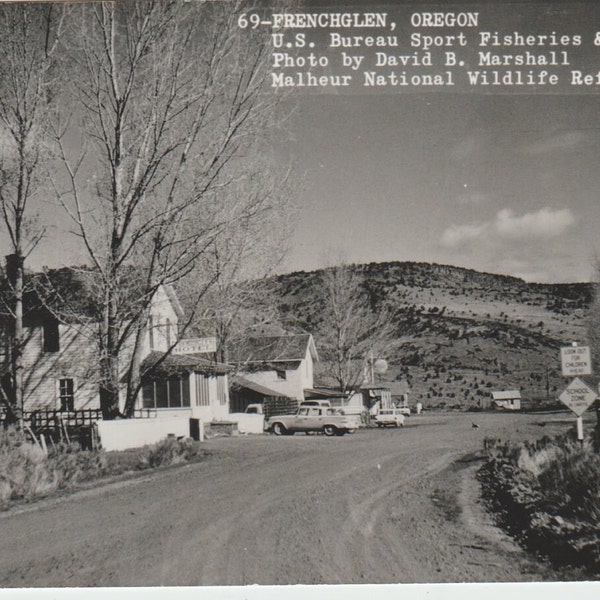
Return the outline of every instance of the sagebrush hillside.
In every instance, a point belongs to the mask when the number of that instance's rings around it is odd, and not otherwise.
[[[390,368],[381,379],[389,381],[407,379],[411,387],[411,402],[421,401],[427,406],[452,407],[476,406],[494,390],[520,389],[524,398],[535,402],[548,399],[554,400],[566,383],[560,372],[559,347],[575,341],[584,344],[586,337],[586,314],[592,299],[592,284],[534,284],[512,277],[483,273],[456,267],[419,263],[393,262],[351,266],[364,277],[364,285],[374,306],[385,298],[396,309],[395,335],[385,356]],[[275,279],[283,320],[295,327],[313,332],[318,347],[320,329],[326,325],[321,320],[316,291],[320,283],[320,271],[285,274]]]

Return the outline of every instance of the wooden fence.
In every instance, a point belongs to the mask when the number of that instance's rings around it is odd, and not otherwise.
[[[102,411],[98,409],[86,409],[67,411],[42,409],[23,412],[24,429],[39,440],[40,436],[44,436],[44,440],[48,443],[54,443],[65,442],[69,443],[76,442],[85,448],[95,448],[97,444],[95,424],[102,419]],[[157,411],[152,409],[136,409],[133,418],[157,418]],[[7,422],[7,412],[3,406],[0,410],[0,425]]]

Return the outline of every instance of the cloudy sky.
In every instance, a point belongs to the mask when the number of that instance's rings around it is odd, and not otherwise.
[[[303,208],[286,268],[310,269],[323,265],[328,253],[341,254],[355,262],[401,260],[436,262],[519,276],[529,281],[548,282],[589,280],[600,249],[598,230],[600,223],[600,105],[597,95],[520,95],[436,92],[420,94],[351,95],[323,95],[299,98],[294,124],[295,141],[290,151],[305,179],[297,198]]]
[[[590,281],[600,250],[600,85],[569,93],[506,94],[490,88],[468,89],[455,94],[442,89],[421,93],[405,89],[366,94],[329,92],[291,95],[290,101],[294,108],[288,136],[277,142],[279,155],[292,164],[301,183],[294,192],[300,209],[289,253],[282,266],[281,271],[317,269],[339,255],[352,262],[389,261],[422,261],[456,265],[483,271],[513,275],[537,282]],[[545,10],[539,7],[558,4],[549,0],[497,5],[490,1],[481,10],[481,28],[586,33],[591,41],[600,15],[597,4],[586,2]],[[86,260],[53,211],[44,216],[61,237],[61,254],[45,242],[31,258],[34,267],[61,262],[77,263]],[[600,49],[590,41],[585,47],[587,66],[600,72]],[[406,31],[409,7],[399,12]],[[579,60],[576,49],[570,55]]]
[[[310,269],[321,266],[332,252],[354,262],[404,260],[445,263],[542,282],[590,281],[600,249],[600,97],[600,85],[580,88],[565,86],[563,77],[557,93],[518,94],[490,88],[456,87],[461,93],[451,93],[442,88],[421,94],[404,88],[382,88],[380,94],[298,94],[292,144],[288,151],[298,171],[304,173],[304,185],[297,195],[303,209],[286,269]],[[551,0],[529,0],[515,3],[469,2],[443,4],[444,9],[479,11],[479,30],[509,32],[579,34],[584,43],[567,49],[572,63],[591,72],[600,72],[600,49],[593,42],[600,15],[596,2],[562,4]],[[386,7],[398,22],[402,41],[410,35],[410,13],[424,8],[401,2]],[[469,32],[468,58],[475,57],[477,33]]]

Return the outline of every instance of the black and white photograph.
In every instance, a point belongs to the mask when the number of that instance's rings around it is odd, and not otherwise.
[[[600,565],[600,6],[594,1],[161,0],[0,2],[0,597],[16,591],[109,588],[108,593],[145,587],[148,600],[166,586],[224,597],[293,596],[303,590],[324,597],[459,594],[467,583],[472,593],[546,593],[599,592]]]

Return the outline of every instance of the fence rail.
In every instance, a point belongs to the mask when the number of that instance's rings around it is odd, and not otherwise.
[[[24,419],[34,430],[37,428],[45,428],[62,425],[69,427],[90,426],[102,419],[102,414],[101,410],[93,409],[83,409],[74,411],[42,410],[32,411],[24,413]]]
[[[94,424],[102,419],[102,411],[98,409],[83,409],[71,411],[66,411],[43,409],[36,410],[23,412],[23,420],[28,431],[36,437],[42,435],[50,442],[78,442],[84,447],[90,448],[95,447],[96,441]],[[133,418],[157,418],[157,411],[149,409],[136,409]],[[5,407],[0,407],[0,425],[7,422],[7,412]]]

